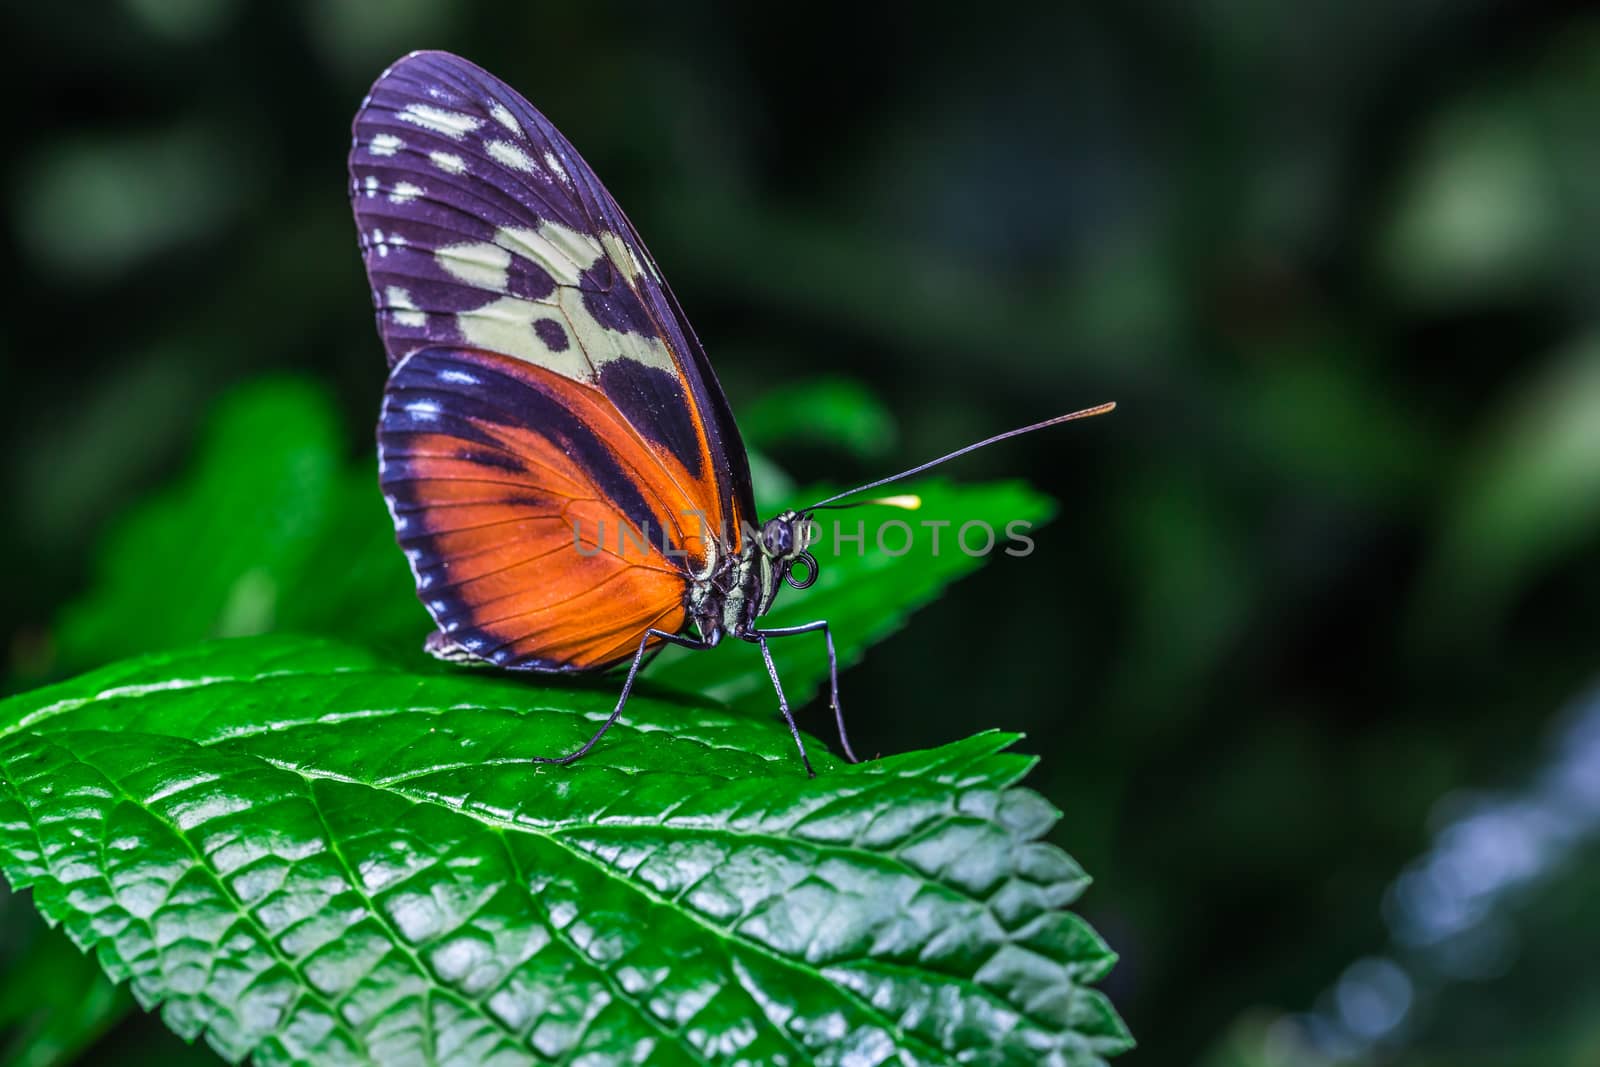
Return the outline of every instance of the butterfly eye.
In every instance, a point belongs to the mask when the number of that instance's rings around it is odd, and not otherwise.
[[[787,554],[793,546],[792,532],[788,524],[779,519],[767,523],[762,533],[762,538],[765,549],[769,555],[780,556]]]
[[[785,574],[785,580],[793,588],[800,590],[808,588],[814,583],[818,575],[818,569],[816,561],[809,552],[802,552],[791,564]],[[795,570],[796,566],[803,567],[803,577],[797,577]]]

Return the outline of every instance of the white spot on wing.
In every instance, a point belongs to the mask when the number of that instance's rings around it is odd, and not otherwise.
[[[615,331],[603,325],[590,314],[578,289],[564,288],[557,291],[562,309],[575,337],[575,347],[583,349],[589,363],[597,371],[614,360],[625,359],[671,372],[677,371],[672,358],[661,341],[657,337]]]
[[[513,114],[500,102],[496,101],[491,104],[491,114],[495,120],[519,137],[523,135],[523,130]]]
[[[496,235],[500,243],[545,268],[559,285],[577,285],[581,272],[593,266],[603,254],[601,246],[589,235],[550,221],[541,221],[537,230],[522,228],[501,228]]]
[[[643,273],[643,269],[629,242],[618,235],[610,232],[602,232],[601,242],[612,262],[618,266],[631,286],[637,290],[634,279]]]
[[[439,372],[438,377],[441,382],[476,386],[482,384],[476,376],[463,371],[452,369],[447,369]]]
[[[426,314],[417,308],[408,290],[398,286],[389,286],[385,292],[385,307],[391,311],[393,320],[399,325],[416,328],[426,325]]]
[[[491,141],[486,146],[488,153],[493,159],[510,168],[527,173],[535,173],[537,168],[534,160],[518,146],[504,141]]]
[[[422,188],[411,183],[402,181],[397,183],[389,193],[388,198],[391,202],[398,204],[408,203],[424,193]]]
[[[403,247],[407,243],[405,237],[400,234],[387,234],[380,229],[374,229],[369,238],[364,238],[368,246],[376,250],[380,257],[387,257],[391,247]]]
[[[545,268],[558,286],[553,299],[532,301],[507,294],[497,301],[456,314],[456,325],[468,344],[511,356],[577,381],[592,382],[605,364],[624,359],[674,372],[674,364],[661,339],[616,331],[601,324],[586,305],[578,283],[579,277],[610,251],[621,267],[639,267],[629,244],[612,233],[599,237],[543,220],[537,229],[500,229],[493,245],[461,245],[459,261],[439,263],[458,278],[468,270],[480,270],[487,282],[498,282],[514,253]],[[573,344],[555,353],[533,327],[540,318],[553,318],[567,327]]]
[[[394,156],[399,149],[404,148],[404,142],[397,136],[387,133],[380,133],[373,136],[369,144],[369,150],[373,155],[382,156]]]
[[[368,175],[364,180],[363,185],[365,192],[368,197],[372,197],[376,195],[378,191],[378,178],[374,175]]]
[[[439,266],[453,277],[468,284],[497,292],[504,292],[507,287],[507,278],[511,255],[507,249],[491,242],[471,242],[442,247],[433,254]]]
[[[482,120],[478,117],[422,104],[409,104],[398,113],[398,119],[457,140],[482,126]]]
[[[404,406],[405,413],[420,421],[432,421],[436,420],[440,410],[438,404],[431,400],[422,399],[409,402]]]
[[[434,151],[429,154],[430,161],[440,170],[450,174],[458,175],[464,173],[466,169],[465,163],[461,156],[451,153],[440,151]]]
[[[538,336],[532,325],[537,319],[551,317],[551,310],[533,302],[513,296],[505,296],[482,307],[459,313],[455,320],[467,344],[513,357],[577,381],[593,381],[592,367],[581,348],[573,345],[561,352],[552,352]]]
[[[571,180],[559,160],[553,152],[545,151],[544,159],[549,171],[566,184],[571,185]]]
[[[640,267],[627,242],[613,234],[593,235],[546,220],[536,228],[500,228],[493,243],[462,244],[439,250],[436,256],[441,267],[457,278],[502,294],[512,254],[542,266],[559,285],[553,297],[538,302],[506,294],[483,306],[456,314],[456,324],[467,343],[516,358],[577,381],[592,382],[603,365],[622,358],[670,371],[676,370],[670,354],[660,339],[612,330],[595,319],[577,286],[581,275],[609,252],[623,269]],[[561,351],[552,351],[536,333],[534,323],[550,317],[566,325],[573,343]]]

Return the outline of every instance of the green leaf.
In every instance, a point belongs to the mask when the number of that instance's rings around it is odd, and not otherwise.
[[[151,648],[151,639],[178,644],[210,637],[262,632],[275,622],[284,592],[279,578],[297,567],[315,547],[318,528],[314,517],[326,510],[337,483],[336,423],[324,397],[297,382],[272,382],[230,400],[217,415],[198,468],[177,487],[146,505],[119,527],[104,549],[95,595],[68,610],[57,632],[62,657],[71,663],[103,661]]]
[[[883,457],[893,445],[896,437],[894,420],[885,407],[857,381],[829,376],[773,389],[739,411],[738,423],[742,434],[752,449],[770,450],[779,445],[794,443],[831,446],[865,458]]]
[[[934,600],[948,584],[977,569],[988,559],[1010,560],[1005,551],[1023,551],[1022,543],[1009,540],[1005,531],[1015,521],[1034,529],[1054,515],[1054,503],[1019,481],[960,486],[938,478],[894,487],[895,492],[921,495],[922,507],[913,512],[878,507],[819,514],[821,541],[811,549],[820,563],[817,583],[806,591],[784,590],[762,624],[775,629],[827,618],[834,633],[841,668],[860,660],[866,648],[897,631],[912,611]],[[757,650],[741,641],[726,641],[715,649],[698,653],[672,647],[663,651],[646,676],[686,692],[702,693],[747,710],[773,712],[776,703]],[[771,641],[773,656],[791,704],[800,705],[827,680],[825,646],[820,634]],[[976,551],[985,542],[984,525],[994,533],[994,545],[986,555],[969,555],[956,539],[966,523],[979,523],[968,532],[968,546]],[[781,506],[801,506],[825,498],[833,490],[810,486]],[[909,530],[910,550],[896,555]]]
[[[395,545],[371,460],[347,464],[332,403],[322,389],[299,380],[271,380],[236,392],[221,405],[199,450],[196,468],[113,527],[102,551],[96,580],[89,594],[64,610],[55,635],[60,665],[76,670],[135,654],[211,638],[294,630],[332,634],[373,644],[416,648],[430,623],[415,599],[405,561]]]
[[[528,761],[575,747],[610,710],[615,685],[538,687],[479,672],[415,675],[338,644],[264,636],[136,659],[0,703],[0,862],[13,885],[32,888],[37,906],[184,1037],[200,1035],[231,1060],[343,1062],[762,1062],[1095,1063],[1131,1044],[1111,1005],[1093,988],[1115,958],[1084,922],[1066,911],[1088,881],[1066,854],[1039,840],[1060,817],[1040,796],[1016,785],[1032,761],[1005,751],[1015,736],[990,732],[938,749],[844,767],[815,745],[820,777],[806,780],[780,724],[657,692],[641,692],[594,756],[565,769]]]

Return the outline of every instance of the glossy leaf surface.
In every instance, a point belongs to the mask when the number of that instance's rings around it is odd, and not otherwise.
[[[1094,1063],[1129,1044],[1120,1022],[1093,984],[1114,958],[1088,926],[1065,910],[1088,881],[1067,855],[1039,840],[1059,816],[1041,797],[1016,785],[1032,761],[1005,751],[1015,737],[991,732],[942,748],[845,768],[816,748],[820,777],[806,780],[781,725],[690,700],[642,694],[592,758],[564,769],[528,761],[574,747],[610,709],[613,686],[545,688],[482,673],[410,674],[338,644],[264,636],[131,660],[0,704],[0,859],[12,884],[31,887],[37,904],[182,1035],[201,1035],[230,1059],[413,1062],[767,1062]]]

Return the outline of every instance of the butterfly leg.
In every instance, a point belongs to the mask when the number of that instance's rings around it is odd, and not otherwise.
[[[620,716],[629,698],[636,676],[642,665],[651,638],[659,638],[671,643],[695,650],[703,650],[712,646],[708,642],[651,628],[646,631],[633,658],[623,684],[617,704],[605,723],[578,749],[562,757],[533,757],[531,762],[563,765],[571,763],[588,753]]]
[[[848,739],[839,696],[837,658],[829,624],[824,619],[819,621],[791,627],[764,629],[759,634],[770,637],[790,636],[820,631],[824,634],[829,668],[831,707],[835,715],[838,737],[847,760],[852,763],[859,762]]]
[[[770,653],[766,635],[760,631],[751,636],[759,644],[770,678],[779,701],[780,711],[790,730],[796,744],[808,777],[815,778],[815,772],[811,765],[798,729],[787,703],[776,668]]]

